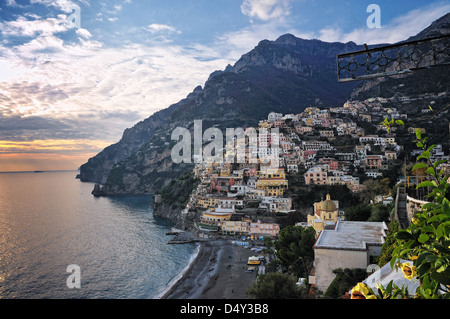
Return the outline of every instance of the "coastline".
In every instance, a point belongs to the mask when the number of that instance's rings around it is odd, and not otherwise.
[[[180,273],[180,274],[175,277],[170,281],[168,283],[165,288],[153,297],[150,299],[165,299],[164,295],[165,296],[171,292],[174,288],[175,285],[181,280],[182,280],[186,273],[190,271],[197,259],[200,253],[201,249],[201,244],[198,244],[198,247],[197,247],[195,252],[193,253],[186,266]]]
[[[168,288],[153,298],[156,299],[250,299],[251,297],[244,292],[256,281],[256,271],[246,273],[248,257],[255,255],[250,249],[234,245],[230,242],[225,240],[210,240],[199,244],[198,250],[195,256],[182,273],[171,281]]]

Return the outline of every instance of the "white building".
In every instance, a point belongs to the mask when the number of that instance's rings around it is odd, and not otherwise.
[[[388,228],[384,222],[366,222],[344,221],[338,221],[334,230],[322,230],[314,246],[315,259],[314,263],[315,271],[315,275],[310,277],[310,283],[315,284],[316,288],[323,292],[326,290],[335,277],[333,270],[339,268],[359,268],[366,269],[370,263],[370,256],[380,256],[381,252],[381,247],[385,240]]]
[[[283,118],[283,115],[280,113],[272,112],[270,113],[269,113],[268,117],[268,121],[273,122],[275,121]]]

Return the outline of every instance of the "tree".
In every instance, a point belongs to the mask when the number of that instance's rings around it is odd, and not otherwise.
[[[346,208],[344,212],[345,220],[352,221],[366,221],[370,218],[372,211],[371,207],[370,206],[359,204],[361,205],[351,206]]]
[[[327,289],[324,294],[324,298],[341,298],[347,292],[355,285],[360,281],[366,279],[367,275],[366,269],[362,269],[356,268],[352,269],[348,268],[343,269],[339,268],[332,271],[336,276]]]
[[[276,250],[276,255],[283,266],[287,268],[289,272],[298,277],[306,277],[309,268],[314,258],[314,252],[313,247],[315,240],[315,230],[311,227],[306,228],[297,226],[289,226],[282,229],[280,232],[278,240],[273,243]]]
[[[385,221],[386,223],[389,219],[390,215],[389,207],[383,204],[377,204],[371,207],[371,214],[368,220],[368,221],[373,222],[381,222]]]
[[[258,276],[257,280],[252,286],[248,288],[246,292],[254,298],[257,299],[296,299],[301,298],[302,292],[297,285],[297,281],[295,277],[291,275],[278,272],[272,272],[274,273],[269,273]]]

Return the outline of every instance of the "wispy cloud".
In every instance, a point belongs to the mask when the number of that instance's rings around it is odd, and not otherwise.
[[[163,24],[150,24],[144,29],[154,34],[155,33],[165,32],[174,33],[182,34],[180,33],[182,32],[178,30],[172,26]]]
[[[241,11],[244,15],[248,16],[252,19],[258,19],[263,21],[267,21],[275,19],[282,19],[290,14],[290,6],[291,0],[244,0],[241,6]]]
[[[349,32],[344,32],[341,28],[334,26],[330,26],[319,31],[318,38],[324,41],[333,42],[337,41],[342,42],[347,42],[352,41],[358,44],[368,43],[366,44],[393,43],[405,40],[411,36],[415,35],[430,25],[434,21],[450,11],[450,4],[443,4],[439,6],[426,7],[419,9],[409,11],[397,18],[386,24],[382,23],[381,28],[370,29],[366,27],[355,29]]]

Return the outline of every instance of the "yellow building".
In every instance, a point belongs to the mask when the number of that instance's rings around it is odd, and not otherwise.
[[[287,178],[286,177],[285,173],[284,168],[270,169],[270,168],[265,171],[259,173],[259,175],[263,178],[283,179]]]
[[[196,207],[204,209],[214,209],[218,204],[220,200],[220,198],[216,197],[202,196],[198,198],[196,205]]]
[[[281,196],[284,194],[284,190],[288,188],[288,180],[283,178],[259,178],[256,184],[256,188],[262,190],[264,190],[265,194],[265,196]]]
[[[250,228],[250,220],[234,221],[228,220],[224,220],[222,221],[221,222],[221,229],[223,234],[241,235],[246,234],[249,232]]]
[[[314,228],[318,232],[322,231],[328,226],[334,226],[338,219],[338,210],[339,202],[331,200],[330,196],[328,193],[325,200],[314,204],[314,211],[313,215],[308,215],[307,220],[308,224]]]
[[[220,170],[220,177],[229,177],[231,174],[231,164],[227,163],[226,162]]]
[[[232,216],[232,212],[217,212],[209,211],[210,210],[203,212],[202,216],[201,217],[201,222],[205,224],[212,225],[220,225],[223,221],[230,220],[231,216]]]

